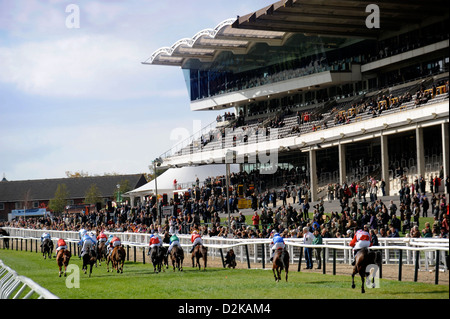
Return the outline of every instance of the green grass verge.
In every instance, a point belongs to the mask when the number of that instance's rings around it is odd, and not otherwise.
[[[409,282],[402,282],[380,279],[380,288],[368,289],[363,296],[360,292],[360,279],[355,277],[356,289],[351,289],[351,276],[338,276],[301,272],[297,272],[296,265],[291,265],[291,271],[289,275],[289,282],[275,282],[271,270],[261,270],[209,268],[205,271],[200,271],[187,266],[183,272],[173,272],[170,268],[163,273],[155,274],[151,264],[126,262],[123,274],[106,272],[106,264],[94,269],[91,279],[81,271],[82,261],[77,257],[71,258],[71,264],[77,265],[80,270],[80,288],[68,288],[64,277],[58,278],[58,269],[55,259],[44,260],[41,254],[33,252],[2,250],[0,252],[0,259],[19,274],[30,278],[62,299],[223,299],[274,299],[278,298],[303,299],[411,299],[449,299],[449,286]],[[185,260],[185,266],[189,265],[190,260]]]

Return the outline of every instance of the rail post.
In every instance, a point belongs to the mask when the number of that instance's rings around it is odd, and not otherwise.
[[[249,253],[248,249],[248,245],[245,245],[246,254],[248,269],[252,268],[251,267],[250,264]]]
[[[223,267],[224,269],[225,267],[225,262],[223,252],[221,247],[219,250],[220,254]]]
[[[380,249],[379,255],[380,259],[379,257],[379,270],[380,280],[382,277],[382,270],[383,258],[383,254],[381,250]]]
[[[336,250],[337,249],[333,248],[333,275],[336,275]]]
[[[418,274],[419,264],[420,260],[419,262],[420,251],[416,251],[414,252],[415,254],[415,259],[414,276],[414,282],[417,282],[418,278]]]
[[[265,249],[264,244],[261,244],[262,250],[262,268],[265,269]]]
[[[301,263],[303,255],[303,247],[300,247],[300,252],[298,264],[298,272],[300,272],[301,268]]]
[[[322,264],[323,270],[323,274],[326,274],[326,248],[323,248],[323,260]]]
[[[398,281],[401,281],[402,279],[402,270],[403,254],[403,250],[401,249],[399,249],[399,262],[398,277]]]
[[[436,250],[435,267],[435,284],[438,285],[439,279],[439,269],[440,255],[440,251],[438,250]]]

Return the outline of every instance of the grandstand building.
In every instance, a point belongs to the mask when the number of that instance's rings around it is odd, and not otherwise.
[[[449,175],[449,142],[448,133],[449,111],[448,83],[449,71],[449,25],[448,2],[444,0],[414,1],[395,0],[375,2],[380,14],[372,17],[368,7],[373,1],[347,0],[281,0],[257,11],[221,22],[215,28],[202,30],[190,38],[183,38],[171,46],[156,50],[144,64],[181,67],[186,80],[191,111],[223,110],[225,115],[162,155],[163,166],[172,167],[229,162],[241,163],[241,170],[257,173],[273,186],[282,186],[285,182],[299,183],[305,179],[311,190],[311,200],[316,201],[327,184],[368,180],[370,176],[386,181],[386,194],[395,195],[401,186],[399,176],[405,174],[410,182],[421,175],[428,182],[435,175]],[[370,27],[367,18],[378,19],[379,27]]]

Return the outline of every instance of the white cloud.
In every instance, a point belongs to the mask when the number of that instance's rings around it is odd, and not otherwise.
[[[26,43],[11,47],[0,47],[0,81],[13,84],[26,93],[54,97],[84,97],[113,99],[136,98],[150,96],[155,92],[159,94],[160,90],[152,91],[151,80],[155,83],[155,77],[151,68],[147,68],[140,63],[139,57],[144,57],[146,53],[135,43],[124,40],[102,35],[84,35],[52,41]],[[168,69],[165,76],[171,73]]]

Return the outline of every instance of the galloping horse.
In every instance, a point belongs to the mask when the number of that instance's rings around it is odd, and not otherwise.
[[[163,258],[162,262],[162,266],[166,266],[166,269],[170,268],[169,267],[169,259],[168,252],[167,254],[168,249],[167,247],[161,246],[160,249],[162,250]]]
[[[287,250],[280,248],[274,252],[272,269],[274,277],[277,282],[281,280],[281,272],[284,268],[285,272],[285,276],[286,282],[288,281],[289,263],[289,254]]]
[[[56,258],[59,269],[59,277],[61,277],[62,271],[62,266],[64,266],[64,277],[66,277],[66,273],[67,267],[69,263],[71,257],[71,253],[69,250],[65,249],[62,249],[58,251],[57,256]]]
[[[41,246],[41,250],[43,254],[45,260],[48,254],[49,259],[51,259],[51,255],[53,248],[53,243],[51,239],[45,238]]]
[[[355,265],[353,269],[352,278],[352,288],[355,289],[354,276],[359,273],[362,283],[361,289],[361,293],[365,293],[364,285],[366,276],[369,284],[369,279],[367,270],[367,266],[374,264],[378,264],[377,259],[377,253],[372,251],[371,252],[366,248],[361,248],[357,253],[355,257]],[[374,284],[374,277],[373,279],[373,286]],[[376,272],[376,267],[375,270]]]
[[[5,248],[9,249],[9,238],[3,238],[4,248]],[[3,236],[9,236],[10,234],[5,230],[1,228],[0,229],[0,235]]]
[[[179,246],[174,246],[171,251],[170,254],[170,255],[172,262],[173,268],[173,270],[174,272],[176,267],[179,271],[181,271],[183,270],[182,264],[184,259],[184,253],[183,249]]]
[[[116,246],[113,250],[107,259],[107,270],[109,273],[109,262],[111,261],[113,270],[114,269],[116,269],[117,273],[123,273],[123,267],[126,255],[125,249],[121,246]]]
[[[96,263],[97,259],[97,252],[93,249],[89,249],[86,253],[85,251],[82,257],[83,261],[82,271],[83,269],[85,274],[86,274],[88,265],[90,266],[89,277],[91,277],[92,272],[92,268],[95,263]]]
[[[163,247],[152,247],[150,253],[151,260],[154,268],[154,272],[161,272],[161,268],[164,272],[165,271],[163,267],[162,267],[164,260],[165,254],[163,249],[160,249]]]
[[[107,250],[105,242],[98,242],[98,255],[97,259],[99,263],[100,267],[101,265],[101,263],[104,259],[106,262],[107,258]]]
[[[195,247],[192,253],[192,264],[194,268],[197,264],[199,268],[199,270],[201,270],[201,266],[199,262],[200,258],[203,258],[204,263],[203,270],[206,270],[207,262],[207,248],[201,244]],[[196,264],[194,264],[194,259],[196,262]]]

